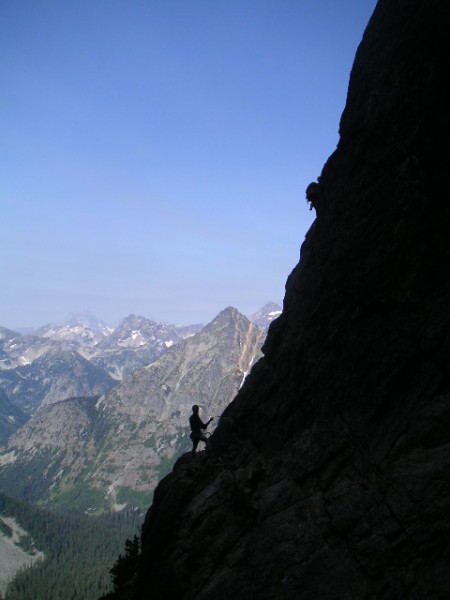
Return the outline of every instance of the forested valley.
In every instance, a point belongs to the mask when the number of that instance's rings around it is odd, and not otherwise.
[[[28,534],[19,541],[24,550],[29,550],[31,544],[45,555],[45,560],[40,560],[33,566],[19,572],[9,586],[6,595],[6,600],[22,600],[26,599],[41,600],[95,600],[112,589],[112,580],[110,570],[117,558],[118,548],[123,548],[127,539],[131,539],[139,532],[144,514],[138,510],[125,510],[96,517],[66,512],[47,511],[9,497],[0,492],[0,515],[14,518]]]

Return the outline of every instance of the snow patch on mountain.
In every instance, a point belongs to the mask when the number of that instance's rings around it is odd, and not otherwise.
[[[272,302],[270,302],[265,305],[258,311],[249,317],[250,321],[262,329],[267,329],[272,322],[274,320],[280,316],[282,312],[282,308],[278,305]]]
[[[13,464],[17,459],[16,452],[13,450],[0,455],[0,467],[9,464]]]

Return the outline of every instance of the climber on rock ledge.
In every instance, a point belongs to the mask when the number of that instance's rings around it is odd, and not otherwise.
[[[196,450],[199,442],[202,441],[204,442],[208,451],[210,450],[210,446],[208,438],[204,435],[203,431],[207,429],[208,426],[214,418],[212,417],[205,423],[200,419],[199,414],[199,405],[192,405],[192,414],[189,419],[189,422],[191,430],[190,438],[191,438],[193,445],[192,452],[192,456],[195,456]]]

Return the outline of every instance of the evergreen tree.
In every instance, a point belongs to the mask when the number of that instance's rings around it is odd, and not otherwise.
[[[138,537],[135,535],[132,540],[127,539],[125,543],[125,555],[120,555],[113,567],[111,568],[110,572],[113,578],[114,591],[117,591],[123,588],[128,582],[136,571],[139,555],[139,546],[140,546]]]

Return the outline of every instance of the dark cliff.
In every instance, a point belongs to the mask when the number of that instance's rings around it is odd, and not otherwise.
[[[264,356],[253,370],[235,401],[227,408],[213,437],[214,456],[182,457],[171,474],[159,484],[143,530],[143,550],[133,598],[198,600],[406,598],[450,598],[450,369],[450,303],[449,86],[450,5],[445,0],[380,0],[355,57],[338,147],[325,166],[311,197],[318,215],[302,247],[300,262],[288,279],[283,314],[270,328]]]

